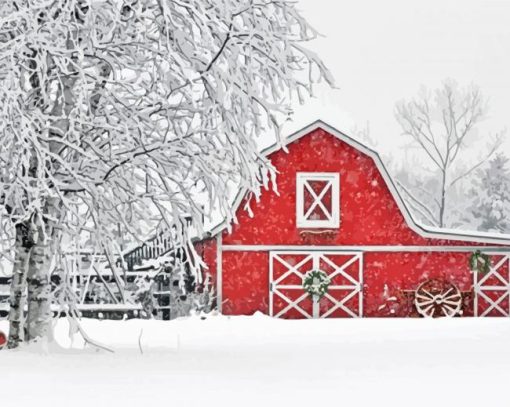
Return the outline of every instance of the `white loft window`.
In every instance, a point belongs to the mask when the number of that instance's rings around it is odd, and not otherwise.
[[[338,228],[340,224],[340,203],[339,199],[340,191],[340,182],[338,173],[297,173],[296,210],[297,228]]]

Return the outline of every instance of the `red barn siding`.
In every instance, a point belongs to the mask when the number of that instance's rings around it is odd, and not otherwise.
[[[204,271],[204,278],[210,282],[215,287],[217,278],[217,260],[216,262],[217,254],[217,243],[216,238],[210,238],[194,244],[194,247],[197,252],[202,258],[207,267]]]
[[[252,217],[243,208],[242,204],[237,212],[238,224],[234,226],[232,232],[222,231],[222,245],[351,246],[410,246],[476,246],[480,243],[427,238],[417,233],[409,227],[395,199],[373,159],[344,141],[322,129],[318,128],[288,145],[288,154],[280,149],[268,156],[279,172],[277,180],[278,192],[264,191],[258,203],[251,202]],[[402,290],[415,290],[420,282],[433,278],[447,279],[464,291],[472,290],[473,276],[468,266],[470,253],[426,252],[384,252],[368,252],[363,254],[363,315],[368,317],[383,316],[403,316],[398,302],[393,301],[395,297],[401,297]],[[257,311],[269,313],[269,251],[233,251],[223,250],[222,255],[222,307],[225,314],[252,314]],[[296,176],[298,172],[334,172],[340,174],[340,227],[327,234],[312,234],[309,229],[299,229],[296,224]],[[205,258],[212,276],[216,275],[216,245],[210,241],[204,249]],[[471,303],[464,308],[464,315],[473,315],[473,308]],[[311,303],[304,301],[302,307],[311,309]],[[286,317],[303,317],[298,314],[290,314]],[[331,316],[343,316],[340,310]],[[327,307],[326,300],[321,306]]]
[[[250,315],[258,311],[268,314],[269,310],[268,306],[269,288],[268,261],[269,257],[267,252],[223,252],[223,313],[229,315]]]
[[[399,307],[403,304],[396,304],[390,298],[397,297],[399,301],[400,290],[414,290],[420,282],[433,278],[445,279],[452,282],[462,291],[470,291],[473,283],[472,273],[468,266],[469,253],[427,252],[429,253],[364,253],[364,316],[371,317],[391,314],[390,310],[394,310],[396,316],[403,316]],[[466,316],[473,315],[472,306],[465,310]]]
[[[382,176],[372,159],[343,141],[321,129],[318,129],[288,145],[288,153],[280,150],[268,156],[279,172],[277,180],[279,195],[269,190],[263,193],[258,203],[252,203],[253,218],[242,207],[237,213],[239,224],[234,226],[231,234],[224,232],[223,237],[224,244],[267,245],[271,244],[288,245],[314,244],[321,245],[432,245],[448,243],[442,240],[424,238],[409,228]],[[304,237],[299,233],[304,229],[297,228],[295,215],[296,179],[297,172],[340,172],[340,192],[341,220],[340,228],[335,230],[334,238]],[[447,242],[460,245],[467,244],[462,242]]]

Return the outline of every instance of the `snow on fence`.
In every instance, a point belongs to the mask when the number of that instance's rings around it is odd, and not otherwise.
[[[84,252],[66,256],[60,269],[56,269],[51,278],[54,298],[53,309],[55,313],[66,312],[69,302],[73,302],[76,309],[85,317],[115,319],[126,318],[153,318],[166,320],[189,314],[192,309],[210,309],[212,302],[208,287],[198,286],[193,276],[179,260],[179,256],[167,255],[168,262],[163,266],[146,261],[167,253],[166,249],[169,245],[168,240],[161,235],[146,244],[128,253],[128,259],[123,259],[132,267],[121,267],[114,271],[111,264],[102,253]],[[8,314],[8,306],[10,278],[0,279],[0,318],[5,318]],[[116,260],[117,265],[123,262]]]

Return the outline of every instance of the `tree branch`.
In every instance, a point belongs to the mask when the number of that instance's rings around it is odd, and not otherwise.
[[[406,195],[414,204],[413,206],[418,210],[419,210],[422,215],[434,226],[438,226],[439,222],[435,220],[436,215],[423,203],[410,192],[401,182],[397,180],[397,185],[404,191]]]

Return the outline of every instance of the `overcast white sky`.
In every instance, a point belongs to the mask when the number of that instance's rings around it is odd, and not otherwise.
[[[510,128],[510,0],[384,0],[356,1],[334,0],[298,0],[298,6],[312,25],[325,36],[310,45],[323,59],[336,78],[338,90],[319,89],[317,99],[298,109],[294,122],[286,126],[285,133],[301,127],[320,117],[344,132],[350,133],[354,125],[362,126],[368,120],[372,136],[378,140],[378,148],[384,153],[398,153],[401,140],[399,128],[394,117],[395,101],[415,96],[421,84],[434,88],[440,85],[443,79],[450,77],[458,81],[461,86],[476,82],[489,100],[490,115],[484,124],[484,131],[492,133],[506,127]],[[510,134],[506,132],[506,146],[510,146]]]

